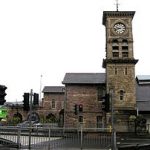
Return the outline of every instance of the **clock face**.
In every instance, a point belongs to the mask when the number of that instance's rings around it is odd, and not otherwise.
[[[126,28],[124,24],[120,23],[116,23],[114,26],[114,29],[116,33],[121,34],[124,32],[125,32]]]

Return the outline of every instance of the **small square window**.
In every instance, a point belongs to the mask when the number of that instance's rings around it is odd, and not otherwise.
[[[81,123],[83,123],[83,116],[79,116],[78,120],[79,119],[78,121]]]

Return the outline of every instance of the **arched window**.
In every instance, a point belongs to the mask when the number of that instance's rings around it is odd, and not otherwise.
[[[122,50],[128,50],[128,41],[125,39],[123,39],[122,42]]]
[[[122,90],[120,90],[120,100],[124,100],[124,93],[126,93]]]
[[[119,43],[117,39],[114,39],[112,42],[112,55],[114,58],[118,58],[119,56]]]
[[[128,56],[128,41],[125,39],[123,39],[122,42],[122,56],[123,58],[127,58]]]
[[[114,39],[112,42],[112,50],[119,50],[119,44],[117,39]]]

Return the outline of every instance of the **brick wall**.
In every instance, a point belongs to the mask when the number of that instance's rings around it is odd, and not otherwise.
[[[102,116],[101,106],[101,102],[98,101],[98,85],[67,85],[66,87],[66,91],[65,108],[65,127],[78,127],[79,123],[78,118],[80,117],[78,116],[83,116],[83,123],[84,127],[96,127],[97,125],[97,116]],[[77,105],[82,104],[83,106],[83,113],[80,113],[77,115],[74,114],[74,107],[76,103]]]
[[[43,108],[44,114],[45,116],[49,114],[50,113],[54,114],[58,119],[59,115],[59,112],[63,109],[64,105],[64,94],[60,93],[45,93],[44,95],[43,104]],[[55,107],[52,107],[52,103],[53,99],[55,102]]]

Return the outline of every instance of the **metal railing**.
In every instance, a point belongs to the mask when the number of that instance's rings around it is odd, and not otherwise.
[[[107,149],[111,148],[112,142],[112,134],[108,129],[102,128],[83,128],[82,126],[79,128],[57,128],[51,128],[47,127],[33,128],[35,127],[27,128],[29,127],[24,128],[5,126],[1,126],[0,129],[0,144],[6,146],[11,147],[15,147],[19,149],[31,149],[52,150],[65,150],[70,149],[72,148],[77,150],[88,149]]]

